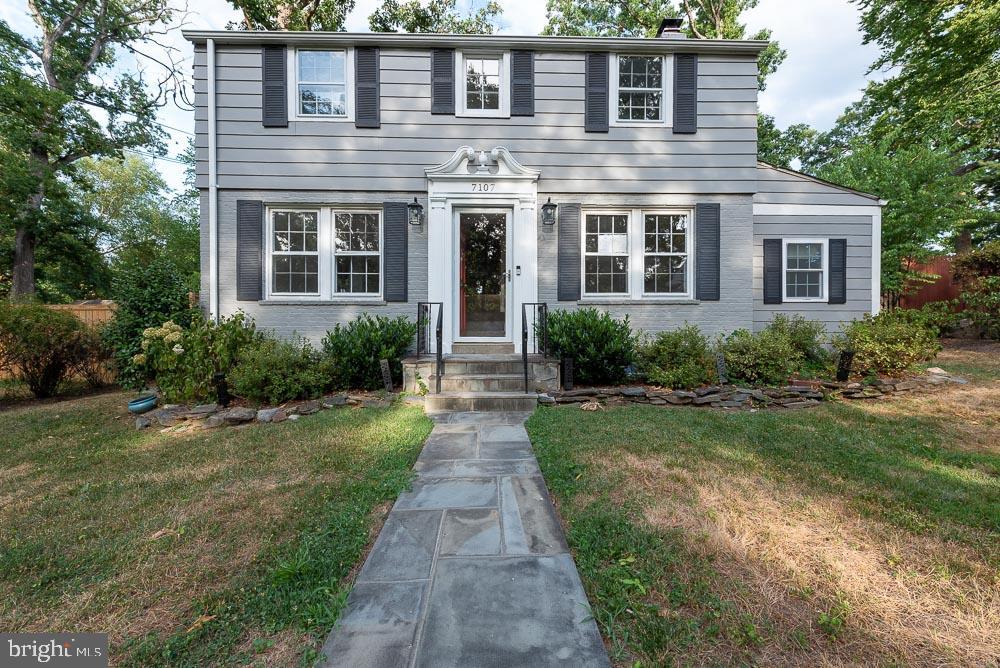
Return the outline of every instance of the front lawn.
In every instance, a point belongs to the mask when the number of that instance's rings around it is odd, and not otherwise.
[[[949,346],[933,364],[967,376],[974,382],[923,395],[898,396],[879,402],[831,403],[804,411],[727,412],[631,405],[588,413],[575,406],[539,409],[527,424],[544,475],[557,501],[584,583],[614,662],[619,665],[790,664],[795,665],[854,664],[985,665],[995,660],[1000,631],[1000,345]]]
[[[419,408],[396,405],[386,409],[334,409],[294,422],[182,434],[138,433],[123,408],[127,396],[117,393],[0,411],[0,628],[12,632],[61,630],[109,632],[116,665],[308,664],[343,606],[351,576],[390,504],[410,480],[412,465],[432,425]]]

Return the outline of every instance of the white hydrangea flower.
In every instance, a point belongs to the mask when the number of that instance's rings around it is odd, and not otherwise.
[[[172,349],[173,352],[178,355],[182,354],[184,351],[183,347],[179,344],[176,344]]]

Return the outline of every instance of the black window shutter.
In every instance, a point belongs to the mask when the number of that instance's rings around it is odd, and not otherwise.
[[[511,116],[534,116],[534,51],[520,51],[516,50],[511,52]]]
[[[263,296],[262,273],[263,251],[264,209],[262,201],[246,200],[238,200],[236,204],[237,210],[237,301],[259,301]]]
[[[697,103],[698,63],[696,54],[676,54],[674,66],[673,126],[673,134],[694,134],[697,130]]]
[[[557,297],[559,301],[575,301],[581,298],[581,237],[580,233],[581,217],[581,204],[560,204],[558,210],[558,259],[557,282]]]
[[[262,51],[262,123],[264,127],[288,127],[287,92],[287,51],[285,46],[263,46]]]
[[[829,239],[829,293],[828,303],[833,304],[845,304],[847,300],[846,262],[847,258],[847,239]]]
[[[609,66],[607,53],[587,53],[585,57],[585,132],[601,132],[605,133],[609,131]]]
[[[782,304],[782,239],[763,239],[763,304]]]
[[[359,47],[355,51],[355,82],[356,104],[356,128],[380,128],[380,61],[378,48]]]
[[[455,115],[455,67],[454,63],[455,51],[447,49],[436,49],[432,51],[431,68],[431,95],[432,99],[431,114],[440,114]]]
[[[720,239],[721,207],[719,203],[698,203],[696,207],[695,217],[696,271],[696,284],[695,295],[697,299],[704,301],[720,301],[720,278],[721,264]]]
[[[406,202],[384,202],[383,207],[383,238],[384,242],[383,253],[383,294],[385,302],[406,302],[408,298],[407,290],[408,286],[408,237],[407,206]]]

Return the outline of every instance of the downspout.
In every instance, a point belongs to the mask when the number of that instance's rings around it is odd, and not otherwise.
[[[218,200],[217,177],[216,90],[215,46],[213,39],[209,38],[207,42],[207,104],[208,142],[209,228],[209,319],[216,323],[219,316],[218,256]]]

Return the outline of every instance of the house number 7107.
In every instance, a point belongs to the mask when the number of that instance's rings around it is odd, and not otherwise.
[[[474,192],[491,192],[495,190],[495,183],[471,183],[473,193]]]

